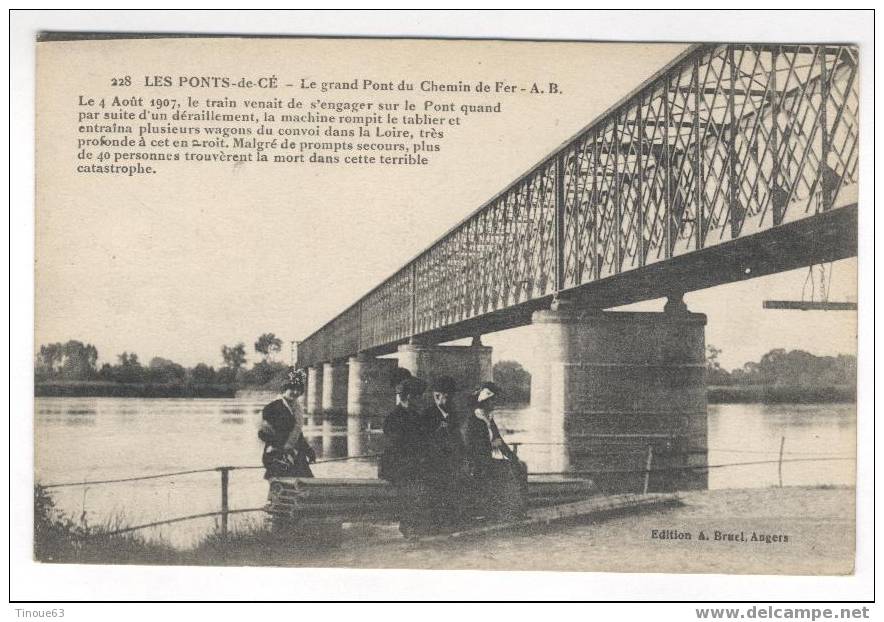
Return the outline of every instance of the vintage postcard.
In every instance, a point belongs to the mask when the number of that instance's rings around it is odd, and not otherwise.
[[[45,31],[36,43],[36,158],[34,411],[34,559],[45,564],[92,564],[816,575],[850,575],[856,556],[857,236],[859,207],[859,84],[866,51],[851,41],[658,43],[290,37],[87,35]]]

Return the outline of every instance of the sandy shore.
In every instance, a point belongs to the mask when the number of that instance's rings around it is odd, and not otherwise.
[[[262,551],[259,562],[250,550],[232,551],[225,563],[236,565],[269,565],[327,567],[652,572],[800,574],[849,574],[853,571],[855,542],[855,491],[851,488],[783,488],[727,490],[684,493],[682,505],[638,514],[616,516],[597,521],[558,525],[529,533],[510,533],[465,540],[425,543],[403,540],[393,525],[346,525],[342,542],[335,549],[307,551],[287,546]]]

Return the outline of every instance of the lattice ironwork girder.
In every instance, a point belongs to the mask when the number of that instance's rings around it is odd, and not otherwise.
[[[857,62],[852,54],[853,46],[849,44],[839,45],[805,44],[796,43],[776,44],[751,43],[745,45],[756,51],[770,53],[788,53],[811,54],[810,50],[830,56],[840,57],[847,51],[847,57],[844,62]]]
[[[857,125],[856,50],[844,45],[696,45],[602,116],[560,150],[540,162],[418,257],[415,261],[369,293],[339,321],[329,323],[305,340],[300,349],[306,358],[339,355],[356,336],[360,348],[376,351],[430,328],[436,335],[451,334],[455,327],[499,316],[511,308],[532,306],[564,287],[583,287],[621,277],[633,282],[629,274],[690,263],[692,253],[718,253],[716,248],[738,242],[751,219],[753,237],[773,226],[792,227],[794,222],[830,208],[844,185],[856,183],[858,130]]]

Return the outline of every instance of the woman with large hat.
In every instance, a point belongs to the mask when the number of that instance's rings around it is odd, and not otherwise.
[[[261,461],[265,467],[265,478],[278,477],[313,477],[309,464],[316,461],[315,452],[306,441],[303,434],[304,416],[302,409],[297,400],[304,392],[304,374],[292,370],[283,385],[280,398],[266,405],[262,412],[262,424],[257,436],[265,443]]]
[[[471,466],[470,472],[476,474],[487,467],[492,460],[504,458],[511,461],[518,461],[516,455],[503,438],[493,416],[493,412],[499,404],[501,393],[499,388],[494,382],[485,382],[471,395],[472,417],[467,418],[466,425],[461,429]]]
[[[467,416],[459,428],[464,447],[465,470],[470,482],[468,494],[472,494],[473,510],[483,515],[505,520],[517,518],[524,512],[526,506],[527,484],[526,468],[503,438],[492,413],[499,404],[502,392],[494,382],[484,382],[471,396],[471,416]]]

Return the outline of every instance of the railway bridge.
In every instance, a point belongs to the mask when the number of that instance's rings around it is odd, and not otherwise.
[[[388,375],[397,362],[425,379],[444,373],[466,382],[491,377],[491,349],[480,342],[483,334],[526,325],[535,326],[537,355],[546,362],[532,371],[532,406],[564,417],[566,427],[578,423],[591,432],[666,433],[704,448],[706,427],[704,315],[688,311],[681,298],[686,292],[853,256],[857,251],[858,53],[853,46],[825,44],[752,44],[693,45],[411,260],[299,344],[297,364],[308,369],[307,412],[346,411],[353,415],[390,408]],[[609,312],[612,307],[660,297],[669,299],[662,313]],[[471,346],[439,345],[466,337],[474,340]]]

